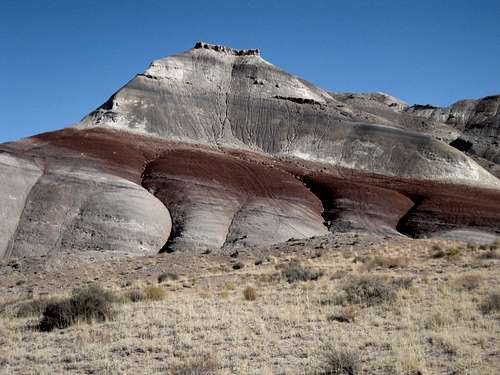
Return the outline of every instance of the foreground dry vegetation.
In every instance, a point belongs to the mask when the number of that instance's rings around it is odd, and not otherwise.
[[[0,372],[7,374],[44,374],[67,373],[109,374],[163,373],[175,374],[500,374],[500,251],[496,245],[478,247],[459,242],[376,238],[351,234],[342,239],[319,238],[308,241],[294,241],[268,249],[243,249],[238,251],[200,254],[169,254],[138,258],[114,258],[101,254],[66,257],[66,264],[50,257],[37,260],[6,260],[1,266]]]

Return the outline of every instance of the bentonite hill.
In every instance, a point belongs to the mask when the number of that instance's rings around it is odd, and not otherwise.
[[[461,101],[447,108],[408,104],[383,93],[358,94],[327,92],[266,62],[257,50],[240,50],[198,42],[192,50],[154,61],[145,72],[136,76],[76,126],[0,145],[0,256],[31,256],[62,251],[107,250],[141,254],[165,251],[265,245],[349,230],[397,236],[492,240],[500,231],[500,160],[500,96]]]

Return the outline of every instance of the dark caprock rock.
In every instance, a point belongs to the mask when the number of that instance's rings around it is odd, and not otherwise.
[[[0,256],[19,256],[71,250],[108,250],[132,253],[260,245],[354,229],[389,235],[430,236],[492,236],[500,230],[500,181],[459,150],[447,145],[462,134],[454,125],[434,120],[436,108],[416,108],[385,94],[343,94],[327,92],[266,62],[257,50],[240,50],[199,42],[193,50],[153,62],[147,70],[130,81],[99,108],[88,115],[77,126],[0,145],[0,216],[4,224],[0,230]],[[476,134],[497,134],[481,130]]]

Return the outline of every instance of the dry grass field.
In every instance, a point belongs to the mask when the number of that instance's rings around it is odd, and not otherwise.
[[[98,253],[68,254],[64,256],[4,260],[0,265],[0,374],[11,374],[217,374],[500,374],[500,250],[495,244],[479,247],[451,241],[392,239],[350,233],[341,236],[299,240],[265,249],[242,249],[237,252],[220,251],[203,254],[176,253],[136,258]],[[88,322],[79,319],[67,328],[40,331],[39,323],[47,300],[60,300],[68,297],[72,289],[98,284],[115,295],[111,305],[115,315],[104,321]]]

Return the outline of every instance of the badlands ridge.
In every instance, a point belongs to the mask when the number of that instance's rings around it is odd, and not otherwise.
[[[500,95],[459,102],[445,109],[423,104],[412,106],[383,93],[360,94],[327,92],[266,62],[257,50],[240,50],[198,42],[192,50],[154,61],[145,72],[136,76],[76,126],[0,145],[0,257],[37,255],[62,251],[103,250],[139,254],[179,250],[264,245],[355,229],[386,236],[457,238],[482,241],[491,240],[500,233],[500,145]]]

